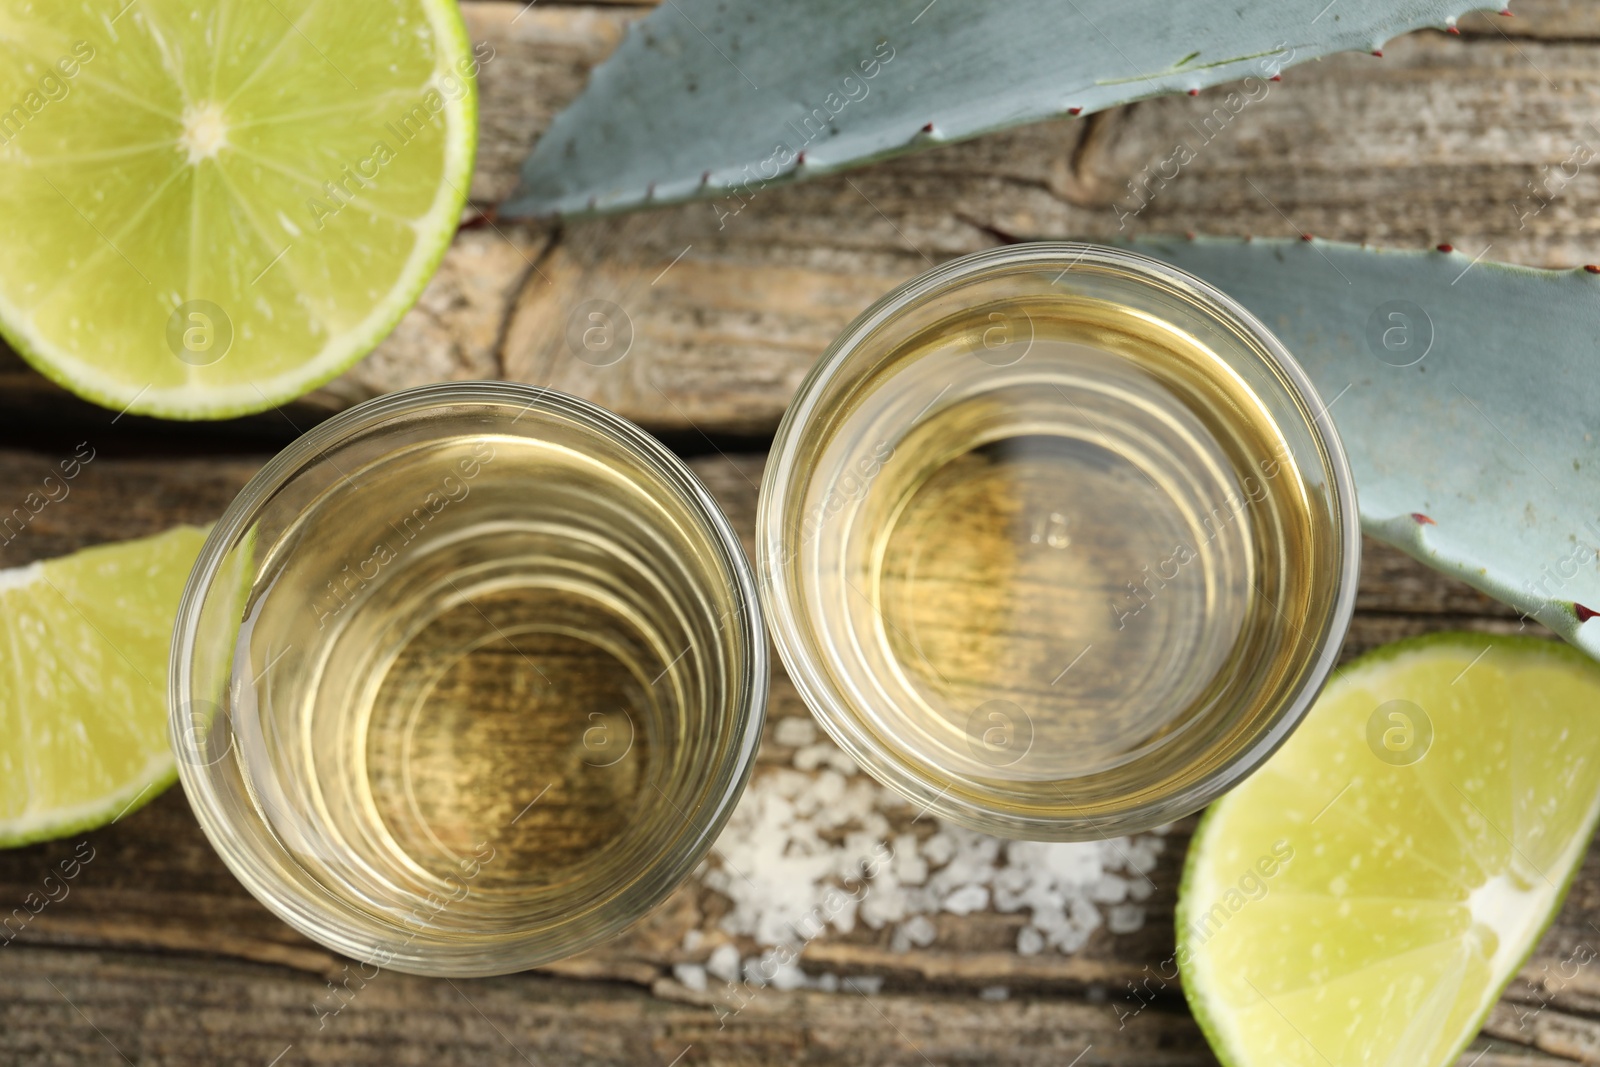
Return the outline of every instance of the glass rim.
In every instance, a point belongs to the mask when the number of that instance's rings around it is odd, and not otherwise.
[[[754,771],[770,688],[768,637],[752,566],[729,520],[708,489],[682,458],[635,423],[583,398],[546,387],[488,380],[431,384],[386,394],[342,411],[300,435],[263,465],[234,497],[208,535],[185,584],[173,628],[166,691],[168,730],[185,796],[213,849],[250,893],[278,917],[308,937],[357,960],[389,947],[379,930],[398,931],[392,942],[400,944],[406,933],[363,911],[309,894],[269,863],[270,848],[252,849],[246,840],[256,834],[226,814],[203,758],[192,758],[187,711],[193,702],[191,678],[202,607],[228,553],[271,497],[331,448],[404,415],[475,404],[512,405],[566,417],[626,449],[630,457],[678,491],[682,500],[704,523],[730,576],[733,599],[743,608],[736,635],[749,652],[735,696],[741,720],[730,731],[737,741],[719,770],[723,779],[711,793],[716,806],[698,834],[659,854],[640,873],[651,889],[639,906],[625,909],[589,931],[582,944],[553,958],[580,952],[621,932],[661,902],[700,863],[731,816]],[[402,972],[451,977],[472,977],[514,972],[549,960],[512,956],[501,966],[482,966],[506,948],[527,946],[530,934],[511,934],[492,947],[452,945],[447,938],[408,938],[381,966]],[[288,864],[298,864],[280,844],[278,850]]]
[[[865,728],[824,677],[820,664],[807,650],[804,602],[786,574],[784,521],[794,493],[803,492],[806,483],[796,479],[799,452],[807,429],[814,424],[826,389],[867,338],[925,297],[1017,268],[1114,270],[1176,290],[1207,314],[1245,334],[1309,415],[1303,422],[1315,439],[1337,513],[1327,527],[1337,535],[1340,562],[1330,608],[1301,684],[1288,695],[1269,726],[1251,744],[1181,790],[1133,805],[1116,816],[1116,822],[1152,828],[1169,821],[1170,808],[1200,809],[1262,765],[1302,721],[1335,668],[1354,612],[1361,556],[1361,527],[1354,481],[1344,446],[1315,384],[1277,336],[1246,307],[1210,283],[1172,265],[1130,249],[1080,242],[1027,242],[987,249],[943,263],[901,284],[869,306],[827,348],[802,381],[775,434],[761,484],[756,519],[756,568],[769,631],[790,679],[825,732],[875,779],[928,813],[1005,837],[1042,840],[1090,840],[1102,838],[1108,820],[1006,811],[955,795],[910,772]]]

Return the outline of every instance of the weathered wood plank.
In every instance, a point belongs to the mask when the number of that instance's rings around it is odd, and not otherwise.
[[[357,1054],[355,1034],[405,1033],[404,1046],[434,1050],[438,1033],[458,1034],[472,1013],[436,1001],[438,984],[386,975],[372,987],[399,990],[392,1005],[368,994],[329,1027],[365,1019],[324,1051],[306,992],[348,980],[347,962],[299,937],[248,896],[213,853],[176,790],[117,825],[72,839],[0,853],[0,917],[12,914],[11,939],[0,955],[0,998],[55,1018],[36,1004],[40,974],[63,973],[62,991],[104,1007],[105,1020],[79,1004],[119,1045],[124,1035],[153,1062],[205,1054],[206,1063],[246,1055],[264,1063],[292,1041],[307,1059],[370,1055],[372,1063],[397,1052],[385,1041]],[[976,1058],[1018,1064],[1066,1062],[1092,1040],[1103,1063],[1196,1064],[1211,1062],[1186,1022],[1176,985],[1161,985],[1154,1006],[1133,994],[1172,956],[1172,917],[1184,849],[1193,819],[1174,827],[1155,871],[1145,927],[1127,936],[1098,931],[1081,953],[1022,957],[1014,951],[1021,917],[990,912],[937,917],[938,938],[926,950],[894,951],[885,930],[830,934],[808,946],[807,966],[842,975],[873,975],[886,979],[883,1009],[942,1062]],[[723,1032],[717,1015],[738,1006],[726,993],[695,994],[670,978],[673,964],[705,958],[683,950],[685,933],[699,929],[708,944],[727,937],[714,927],[722,908],[714,892],[691,882],[620,940],[533,977],[505,981],[503,1006],[483,1008],[502,1028],[521,1027],[540,1056],[596,1056],[598,1062],[651,1062],[638,1043],[654,1030],[629,1012],[657,1013],[702,1048],[703,1062],[919,1062],[886,1027],[869,1041],[854,1033],[842,1045],[816,1025],[826,1011],[856,1011],[848,997],[766,991]],[[16,565],[106,540],[152,533],[175,522],[211,522],[263,459],[253,456],[207,459],[123,458],[95,453],[59,501],[49,504],[0,547],[0,565]],[[1490,1027],[1500,1046],[1513,1041],[1562,1054],[1600,1036],[1600,978],[1562,968],[1581,945],[1600,952],[1600,853],[1591,854],[1566,907]],[[1368,542],[1358,613],[1346,656],[1397,636],[1452,627],[1513,631],[1518,624],[1503,607],[1383,546]],[[700,457],[692,462],[749,546],[762,457]],[[64,456],[0,451],[0,501],[20,501],[42,484]],[[261,1057],[253,1041],[278,1035],[230,1015],[221,988],[277,1005],[298,1026]],[[776,741],[777,721],[808,712],[779,670],[758,775],[790,764],[795,750]],[[0,1049],[24,1064],[88,1044],[48,1043],[37,1021],[0,1032]],[[65,895],[22,923],[12,910],[43,887],[45,875],[75,857],[82,862]],[[513,1003],[574,1004],[571,1034],[557,1035]],[[164,1019],[174,1044],[142,1044],[138,1020]],[[1005,986],[1013,998],[1001,1005],[975,999],[979,990]],[[1014,1027],[1015,1043],[995,1046],[984,1027]],[[210,1018],[208,1033],[229,1035],[225,1041],[193,1028],[194,1018]],[[475,1056],[500,1054],[462,1039]],[[165,997],[198,1007],[173,1013]],[[1063,1035],[1081,1035],[1077,1049],[1066,1049]],[[605,1036],[614,1024],[627,1036]]]
[[[1204,1067],[1215,1063],[1193,1023],[1174,1011],[1152,1008],[1133,1020],[1122,1020],[1107,1006],[1043,995],[988,1002],[977,997],[892,989],[870,995],[761,992],[734,1014],[670,1002],[630,988],[530,975],[449,983],[383,973],[351,994],[335,1014],[325,1007],[326,986],[316,978],[236,963],[110,952],[66,953],[14,947],[0,1013],[0,1054],[17,1067],[59,1063],[133,1062],[143,1064],[330,1064],[434,1067],[442,1064],[669,1065],[801,1064],[838,1066],[1006,1063],[1025,1067]],[[1552,1065],[1570,1060],[1510,1048],[1500,1039],[1471,1050],[1458,1062],[1485,1067]]]
[[[1486,11],[1474,13],[1462,19],[1459,27],[1464,35],[1478,34],[1498,38],[1505,37],[1556,40],[1600,40],[1600,10],[1586,0],[1523,0],[1507,7],[1515,13],[1512,19]]]
[[[1142,930],[1115,938],[1101,930],[1078,955],[1017,956],[1015,915],[940,916],[934,945],[901,953],[870,929],[810,945],[808,967],[888,979],[875,997],[765,991],[720,1027],[733,1001],[691,992],[670,977],[688,929],[710,932],[722,906],[710,890],[688,884],[624,939],[540,974],[457,985],[383,974],[319,1030],[315,1005],[348,964],[292,933],[249,897],[211,852],[177,791],[110,829],[0,855],[0,918],[84,843],[95,851],[65,897],[32,918],[0,953],[0,1062],[118,1062],[105,1037],[138,1063],[428,1063],[662,1063],[1000,1063],[1065,1064],[1092,1042],[1081,1064],[1212,1064],[1174,986],[1141,1012],[1128,987],[1170,957],[1176,882],[1192,821],[1170,833]],[[1221,93],[1199,98],[1152,101],[1093,119],[1012,131],[811,185],[757,192],[755,198],[554,229],[493,223],[465,230],[420,304],[372,357],[324,391],[217,431],[279,441],[349,403],[395,388],[439,379],[509,376],[589,395],[655,428],[767,433],[810,363],[860,307],[933,262],[1013,236],[1118,236],[1117,195],[1216,107]],[[1550,265],[1594,261],[1600,190],[1586,172],[1522,221],[1511,202],[1580,144],[1593,145],[1600,7],[1584,0],[1527,0],[1516,19],[1463,19],[1463,41],[1428,32],[1397,43],[1383,60],[1352,56],[1297,68],[1246,109],[1128,224],[1128,231],[1293,232],[1406,245],[1448,240],[1472,254]],[[71,488],[0,545],[1,566],[216,516],[261,458],[113,458],[158,425],[79,404],[0,352],[0,429],[15,443],[40,430],[103,450]],[[483,76],[484,142],[473,198],[484,205],[509,190],[522,154],[643,7],[537,7],[473,0],[465,8],[475,38],[496,48]],[[1600,977],[1569,962],[1600,950],[1600,852],[1591,850],[1567,904],[1460,1067],[1600,1061]],[[1450,627],[1514,633],[1522,624],[1505,608],[1370,541],[1346,658],[1392,638]],[[630,316],[634,344],[618,363],[566,343],[566,325],[586,300],[611,300]],[[761,457],[701,458],[694,463],[748,540]],[[17,507],[72,449],[58,455],[0,452],[0,509]],[[774,676],[772,719],[807,714],[790,684]],[[758,774],[789,765],[793,754],[768,733]],[[189,426],[167,438],[170,448],[208,431]],[[1005,985],[1012,999],[992,1004],[976,994]]]
[[[1383,59],[1348,55],[1290,70],[1282,84],[1265,83],[1238,114],[1214,118],[1227,93],[1147,101],[1085,122],[1070,120],[1010,131],[818,182],[566,228],[522,292],[505,332],[501,367],[512,377],[587,395],[649,425],[716,432],[771,429],[803,373],[850,318],[890,287],[938,261],[986,247],[1003,235],[1107,237],[1190,230],[1227,234],[1314,232],[1322,236],[1399,245],[1453,243],[1471,254],[1541,265],[1569,265],[1594,260],[1600,190],[1584,176],[1553,191],[1541,167],[1559,165],[1581,146],[1600,147],[1593,44],[1482,35],[1466,40],[1425,32],[1398,41]],[[618,330],[632,337],[628,351],[583,352],[569,341],[569,326],[589,301],[608,301]],[[1192,147],[1196,157],[1168,184],[1142,179],[1181,145]]]
[[[688,1065],[774,1063],[857,1065],[998,1062],[1056,1067],[1094,1046],[1080,1063],[1152,1067],[1213,1064],[1195,1025],[1176,1013],[1154,1011],[1123,1031],[1108,1008],[1048,996],[993,1004],[968,995],[762,993],[734,1014],[660,1000],[642,990],[531,975],[449,983],[384,973],[353,992],[335,1015],[322,980],[263,967],[119,953],[61,953],[14,947],[0,1017],[0,1054],[11,1064],[116,1062],[117,1053],[140,1064],[484,1064]]]
[[[1586,174],[1554,190],[1543,167],[1558,167],[1580,147],[1600,148],[1597,17],[1588,3],[1547,0],[1514,19],[1494,18],[1461,39],[1426,31],[1398,40],[1383,59],[1346,55],[1295,68],[1223,124],[1212,117],[1227,93],[1147,101],[1085,121],[1069,120],[1009,131],[822,181],[559,230],[494,223],[465,232],[419,305],[368,361],[290,410],[299,422],[382,391],[434,380],[501,374],[590,396],[649,426],[718,432],[771,430],[803,372],[845,323],[875,297],[933,262],[988,246],[1000,235],[1108,238],[1137,232],[1294,233],[1399,245],[1453,244],[1471,254],[1538,265],[1569,265],[1600,259],[1600,188]],[[529,144],[641,9],[528,8],[512,3],[473,3],[466,10],[474,38],[495,50],[483,73],[483,140],[474,192],[484,204],[504,195]],[[589,300],[609,300],[625,311],[634,340],[625,358],[606,366],[567,343],[567,326]],[[24,414],[46,407],[82,412],[9,356],[0,360],[7,405]],[[1127,184],[1172,155],[1182,141],[1197,157],[1138,210]]]

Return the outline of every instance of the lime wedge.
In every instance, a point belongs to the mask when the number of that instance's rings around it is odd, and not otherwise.
[[[160,793],[176,777],[166,715],[166,676],[171,634],[182,590],[207,532],[201,528],[179,527],[150,538],[99,546],[67,556],[0,571],[0,847],[9,847],[87,829],[117,819]]]
[[[230,0],[208,5],[176,0],[82,0],[72,3],[0,0],[0,332],[38,370],[76,393],[113,409],[176,418],[219,418],[275,406],[334,377],[376,346],[419,295],[453,237],[470,180],[475,144],[477,63],[453,0]]]
[[[1178,962],[1188,1000],[1220,1059],[1232,1067],[1339,1067],[1370,1064],[1421,1067],[1453,1063],[1550,921],[1586,851],[1600,807],[1600,667],[1569,647],[1536,639],[1449,633],[1387,646],[1349,666],[1331,683],[1295,734],[1259,771],[1209,810],[1192,843],[1178,902]]]

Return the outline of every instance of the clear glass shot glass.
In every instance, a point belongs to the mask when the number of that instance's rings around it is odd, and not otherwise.
[[[757,567],[773,639],[793,681],[823,727],[861,766],[923,810],[988,833],[1036,839],[1089,839],[1155,827],[1201,808],[1262,763],[1300,721],[1335,663],[1353,608],[1361,548],[1354,486],[1337,433],[1310,380],[1271,332],[1237,303],[1201,280],[1131,251],[1070,244],[1025,244],[987,252],[946,264],[902,286],[862,314],[819,360],[781,424],[766,470],[758,514]]]
[[[748,562],[720,509],[685,464],[633,424],[572,396],[502,382],[431,386],[383,397],[335,417],[297,440],[254,477],[215,526],[193,571],[177,618],[169,693],[172,734],[184,787],[201,826],[231,870],[272,911],[309,937],[366,965],[432,975],[475,976],[518,971],[578,952],[619,931],[658,903],[707,853],[748,779],[761,730],[768,684],[767,643]]]

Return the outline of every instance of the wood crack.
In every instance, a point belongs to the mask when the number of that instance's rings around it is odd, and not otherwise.
[[[526,269],[521,270],[507,289],[492,348],[492,354],[497,377],[502,380],[510,380],[508,348],[511,327],[526,290],[536,277],[544,284],[553,284],[544,269],[562,243],[565,232],[564,225],[559,221],[552,224],[543,247],[527,264]]]

